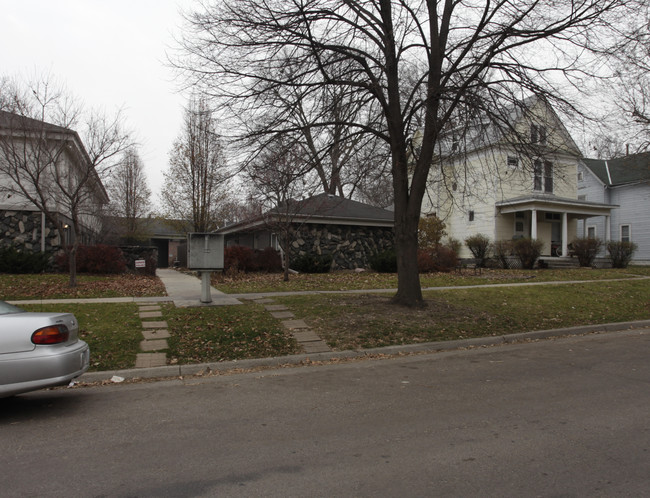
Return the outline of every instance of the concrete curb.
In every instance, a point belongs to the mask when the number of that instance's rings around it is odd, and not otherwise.
[[[223,372],[265,367],[278,367],[282,365],[296,365],[305,362],[329,361],[339,359],[362,358],[374,355],[392,355],[414,353],[447,351],[479,347],[500,345],[533,340],[547,339],[554,337],[574,336],[592,333],[605,333],[619,331],[650,328],[650,320],[580,326],[567,328],[544,330],[496,336],[447,341],[442,341],[359,350],[305,354],[256,359],[239,360],[211,363],[183,365],[174,365],[146,368],[85,373],[76,380],[85,383],[91,383],[107,381],[116,376],[131,380],[136,379],[169,378],[191,376],[208,370]]]

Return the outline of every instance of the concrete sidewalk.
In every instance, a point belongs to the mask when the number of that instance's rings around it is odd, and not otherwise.
[[[157,269],[156,274],[161,280],[165,287],[170,300],[178,307],[233,305],[243,304],[239,300],[227,295],[211,286],[210,289],[212,303],[201,303],[201,297],[202,291],[200,279],[194,276],[186,274],[182,272],[171,269]]]

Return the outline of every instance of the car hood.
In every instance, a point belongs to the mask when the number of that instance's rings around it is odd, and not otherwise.
[[[68,341],[64,344],[67,345],[77,342],[78,338],[78,324],[73,314],[67,313],[22,312],[0,315],[0,355],[3,354],[23,352],[33,350],[36,346],[32,343],[31,338],[32,334],[40,328],[52,325],[63,324],[68,328],[70,335]]]

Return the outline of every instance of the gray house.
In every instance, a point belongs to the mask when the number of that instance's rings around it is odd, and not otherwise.
[[[238,245],[261,250],[268,247],[280,250],[280,239],[285,233],[289,233],[291,258],[307,254],[331,255],[333,269],[351,269],[368,266],[370,257],[377,253],[393,247],[394,241],[393,229],[394,221],[394,212],[330,194],[321,194],[303,200],[293,201],[270,210],[257,217],[223,227],[216,232],[223,234],[227,247]]]
[[[93,168],[89,169],[90,158],[77,132],[73,130],[10,112],[0,111],[0,246],[11,246],[20,250],[47,252],[58,250],[62,245],[70,243],[73,224],[71,205],[75,204],[82,244],[95,241],[101,226],[101,220],[98,214],[109,199],[101,180]],[[40,199],[44,202],[51,216],[47,217],[31,199]],[[64,235],[62,241],[60,229]]]
[[[603,240],[628,241],[636,243],[638,248],[633,257],[634,264],[650,263],[650,151],[610,160],[583,159],[578,168],[578,198],[582,200],[617,205],[612,211],[610,221],[603,217],[590,218],[579,222],[577,230],[580,236],[598,237]]]

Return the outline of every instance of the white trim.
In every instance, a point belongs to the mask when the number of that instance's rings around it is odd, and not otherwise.
[[[605,164],[605,166],[608,178],[608,180],[610,185],[613,183],[611,177],[610,171],[609,169],[608,162],[606,159]]]
[[[630,223],[623,223],[619,225],[619,241],[623,242],[623,236],[622,231],[623,233],[623,227],[628,227],[628,241],[631,242],[633,241],[632,236],[632,227]]]

